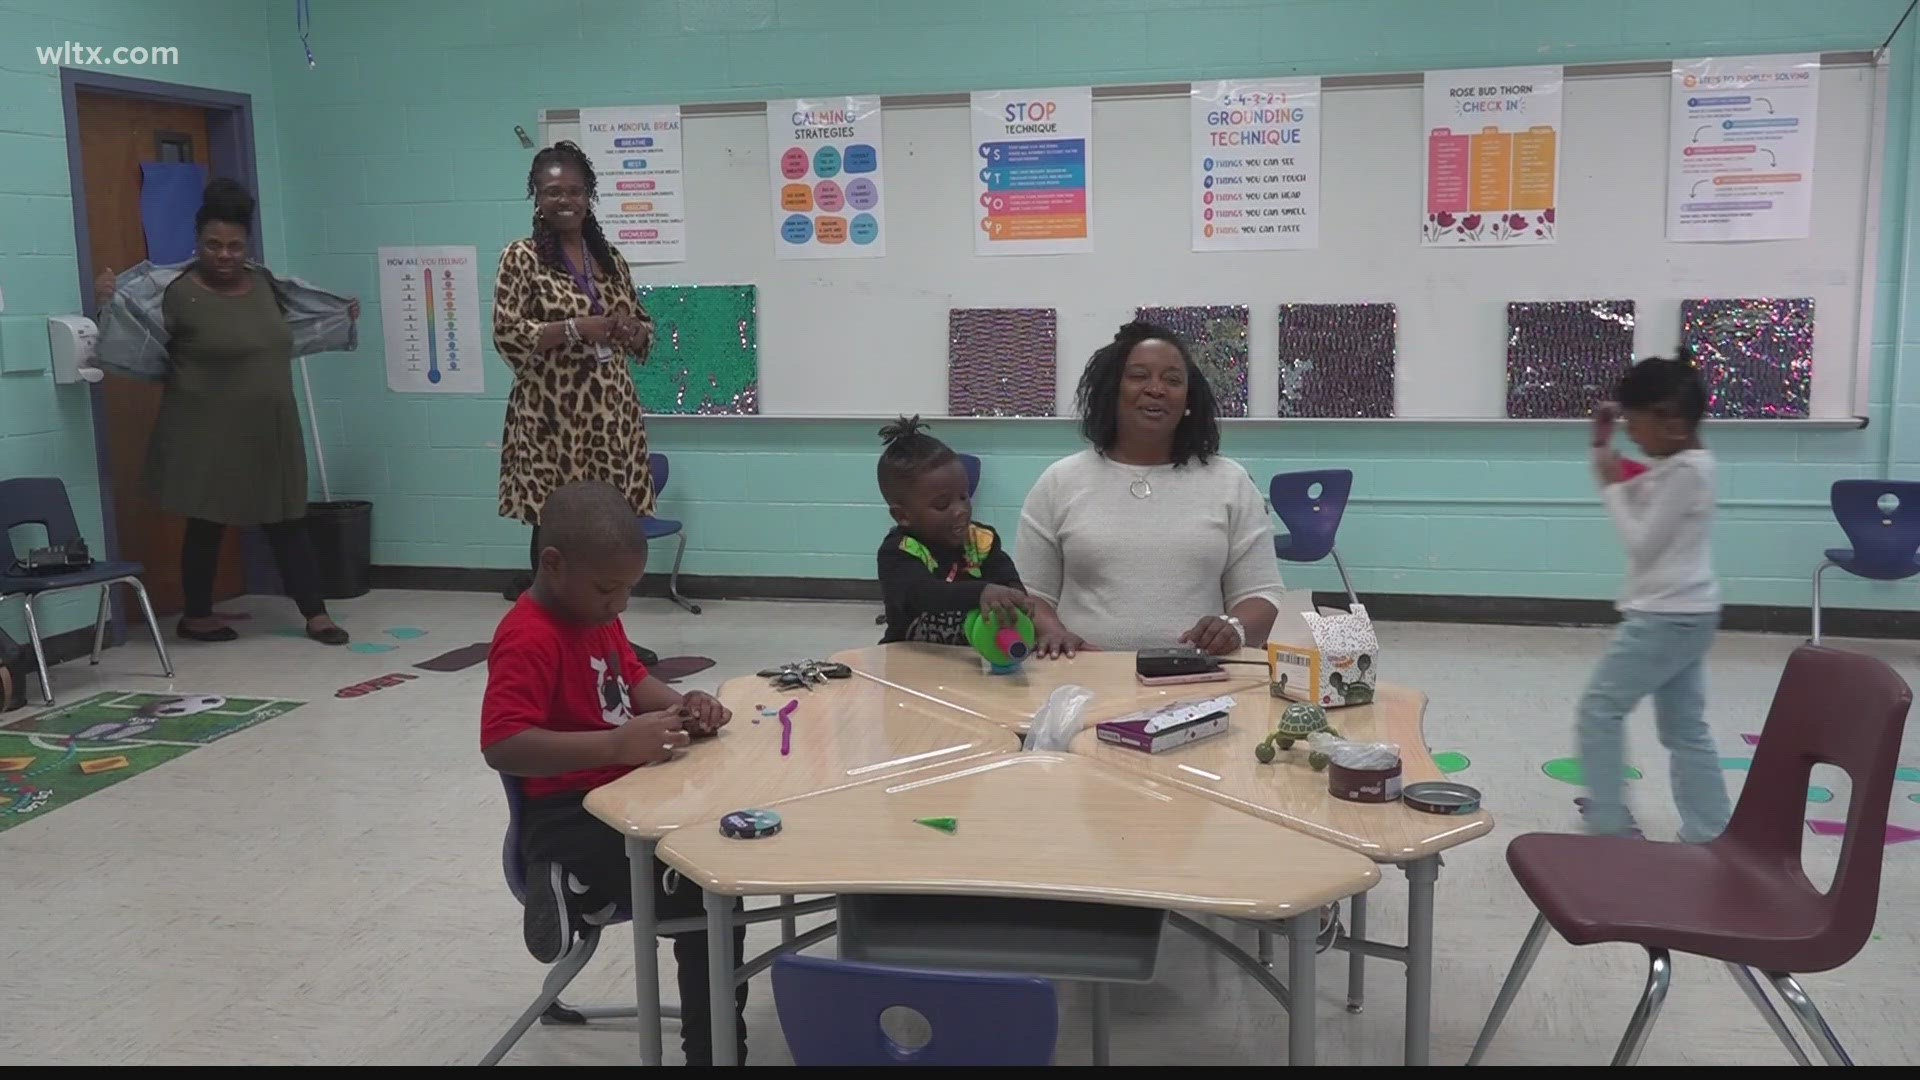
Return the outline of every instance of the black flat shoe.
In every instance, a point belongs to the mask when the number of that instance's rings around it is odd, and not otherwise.
[[[223,625],[211,630],[196,630],[189,627],[184,618],[176,626],[176,634],[183,639],[202,642],[221,643],[237,640],[238,634],[231,626]]]
[[[651,650],[630,642],[630,646],[643,666],[650,668],[658,665],[660,661],[658,654]]]
[[[315,641],[328,646],[344,646],[350,641],[349,633],[339,626],[335,625],[320,630],[306,629],[306,636]]]

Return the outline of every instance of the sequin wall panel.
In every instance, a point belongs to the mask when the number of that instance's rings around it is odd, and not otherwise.
[[[1803,418],[1808,416],[1813,357],[1814,303],[1811,298],[1690,299],[1682,303],[1682,341],[1692,349],[1708,390],[1708,416],[1718,418]]]
[[[1050,308],[960,308],[949,312],[949,415],[957,416],[1044,417],[1056,414],[1057,312]]]
[[[1243,305],[1142,307],[1137,310],[1136,318],[1176,331],[1184,339],[1213,390],[1222,417],[1244,417],[1248,415],[1249,392],[1248,387],[1249,352],[1248,341],[1249,309]]]
[[[630,363],[630,370],[645,411],[652,414],[746,415],[759,413],[757,357],[757,290],[750,286],[648,286],[637,289],[641,303],[654,322],[654,340],[647,364]]]
[[[1589,416],[1595,403],[1608,399],[1618,378],[1633,363],[1634,302],[1623,299],[1508,303],[1507,388],[1507,415],[1512,418],[1577,418]]]
[[[1395,305],[1376,303],[1344,303],[1336,304],[1282,304],[1279,309],[1279,417],[1383,418],[1393,416],[1397,322]]]

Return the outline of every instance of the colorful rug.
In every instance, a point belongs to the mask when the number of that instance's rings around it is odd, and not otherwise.
[[[111,786],[231,734],[289,712],[304,702],[205,695],[183,695],[105,691],[70,705],[24,716],[0,725],[0,832]]]

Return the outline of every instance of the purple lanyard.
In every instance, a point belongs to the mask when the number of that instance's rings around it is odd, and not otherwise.
[[[601,295],[589,271],[576,269],[563,244],[561,251],[562,257],[575,284],[579,288],[590,298],[590,315],[604,315],[605,310],[601,300]],[[589,266],[592,258],[589,254]]]

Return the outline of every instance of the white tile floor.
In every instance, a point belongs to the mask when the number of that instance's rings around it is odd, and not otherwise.
[[[0,1059],[10,1064],[471,1064],[536,992],[542,972],[520,945],[517,908],[500,881],[501,788],[478,757],[476,715],[486,669],[433,676],[348,701],[333,690],[488,637],[505,605],[486,595],[386,592],[334,606],[360,642],[382,641],[386,628],[419,627],[430,633],[383,655],[356,655],[269,633],[294,622],[286,603],[254,598],[233,605],[256,614],[233,645],[174,644],[178,691],[300,698],[307,706],[0,834]],[[1427,727],[1434,750],[1463,752],[1500,825],[1494,835],[1448,855],[1439,886],[1433,1056],[1436,1065],[1463,1061],[1532,912],[1503,865],[1504,842],[1523,830],[1573,827],[1572,788],[1541,774],[1542,762],[1570,754],[1572,704],[1606,631],[1404,624],[1383,627],[1387,676],[1431,695]],[[1246,1064],[1284,1061],[1286,1018],[1228,962],[1173,934],[1158,984],[1115,991],[1114,1062],[1134,1064]],[[1551,942],[1489,1059],[1498,1064],[1597,1064],[1606,1062],[1644,979],[1642,954],[1631,947],[1574,948]],[[1860,1064],[1903,1064],[1920,1057],[1920,1027],[1910,1014],[1920,842],[1887,848],[1877,937],[1850,966],[1804,980]],[[720,666],[686,683],[703,688],[766,663],[874,641],[871,605],[712,603],[701,618],[649,599],[628,613],[632,636],[663,653],[713,656]],[[1645,1064],[1784,1064],[1789,1060],[1718,965],[1679,957],[1670,999],[1643,1058]],[[1321,960],[1320,1060],[1340,1064],[1398,1064],[1403,994],[1398,968],[1373,964],[1365,1014],[1343,1013],[1344,957]],[[1751,756],[1738,735],[1758,729],[1791,638],[1725,634],[1712,657],[1710,709],[1724,756]],[[637,1061],[630,1021],[589,1028],[533,1028],[509,1064],[616,1064]],[[152,653],[138,635],[97,669],[70,663],[55,672],[63,701],[104,689],[162,689]],[[1644,716],[1637,722],[1631,759],[1647,773],[1633,788],[1641,820],[1656,837],[1675,829],[1661,753]],[[616,930],[566,999],[606,1005],[630,998],[630,944]],[[765,979],[756,980],[748,1022],[754,1064],[787,1062]],[[1086,997],[1067,988],[1059,1062],[1087,1063]],[[1375,935],[1395,940],[1404,916],[1405,884],[1390,872],[1371,905]],[[1889,662],[1920,683],[1920,644],[1849,643]],[[1919,784],[1897,787],[1892,820],[1920,827]],[[1838,842],[1808,837],[1809,862],[1831,865]],[[1821,780],[1842,793],[1817,816],[1844,818],[1844,786]],[[668,1000],[672,1000],[671,953],[662,949]],[[669,1061],[677,1056],[676,1027],[668,1024]]]

